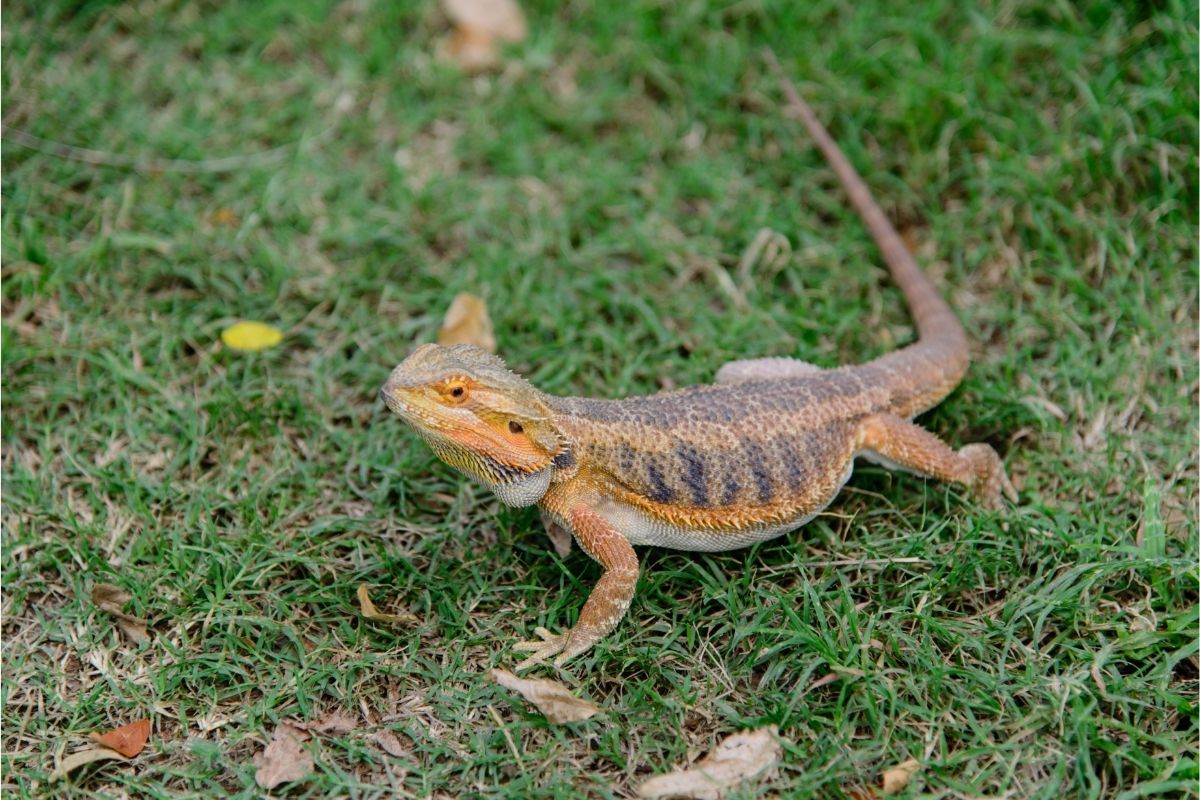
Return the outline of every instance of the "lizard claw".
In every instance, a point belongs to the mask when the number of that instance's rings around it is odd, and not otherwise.
[[[523,641],[513,646],[515,650],[533,653],[514,668],[519,671],[543,662],[554,656],[554,667],[561,667],[570,659],[589,649],[599,637],[589,636],[589,629],[585,627],[581,628],[577,626],[561,634],[554,634],[544,627],[535,628],[534,633],[543,641]]]
[[[530,656],[516,665],[515,670],[520,671],[543,662],[547,659],[561,653],[565,648],[570,632],[563,634],[554,634],[544,627],[536,627],[534,633],[543,641],[522,641],[513,646],[515,650],[523,652],[532,652]]]

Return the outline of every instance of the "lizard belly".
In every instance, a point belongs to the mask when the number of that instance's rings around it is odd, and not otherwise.
[[[647,545],[702,552],[719,552],[745,547],[774,538],[803,526],[827,507],[850,477],[853,469],[852,459],[833,490],[817,507],[798,512],[794,518],[781,521],[730,529],[700,528],[679,525],[658,518],[634,506],[614,500],[603,500],[595,509],[634,545]]]

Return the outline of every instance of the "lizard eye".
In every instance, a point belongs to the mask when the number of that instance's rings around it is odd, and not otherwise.
[[[466,388],[460,384],[455,384],[450,386],[447,393],[449,397],[455,401],[462,401],[466,396]]]
[[[512,420],[508,422],[508,427],[511,433],[515,434],[519,434],[523,432],[523,426],[518,421]]]

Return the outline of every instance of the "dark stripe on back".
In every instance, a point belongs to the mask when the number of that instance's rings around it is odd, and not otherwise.
[[[705,507],[709,505],[705,477],[704,460],[694,448],[684,443],[677,446],[677,454],[681,463],[683,480],[691,494],[695,505]]]
[[[720,501],[720,505],[725,506],[732,505],[741,487],[735,478],[729,477],[725,484],[723,493]]]
[[[632,473],[634,465],[635,455],[631,446],[627,443],[621,443],[618,458],[619,466],[623,473],[628,474]]]
[[[669,503],[674,499],[675,493],[665,480],[663,474],[656,461],[646,456],[646,468],[651,487],[649,499],[662,503]]]
[[[794,493],[800,491],[805,483],[805,472],[800,454],[804,452],[805,437],[781,437],[775,442],[776,450],[780,463],[780,469],[789,490]]]
[[[747,458],[747,465],[755,481],[758,492],[759,501],[763,504],[771,503],[774,493],[763,449],[758,443],[751,441],[744,441],[742,446]]]

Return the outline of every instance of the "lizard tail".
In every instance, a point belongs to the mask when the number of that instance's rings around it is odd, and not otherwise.
[[[802,122],[836,175],[877,245],[892,276],[906,298],[919,338],[917,343],[876,360],[879,366],[903,370],[915,379],[913,372],[927,366],[941,374],[929,375],[927,396],[913,399],[913,414],[936,404],[959,383],[969,363],[969,352],[965,333],[959,321],[938,290],[922,271],[892,224],[874,199],[865,183],[789,80],[772,52],[767,49],[766,58],[780,78],[782,90],[791,110]]]

